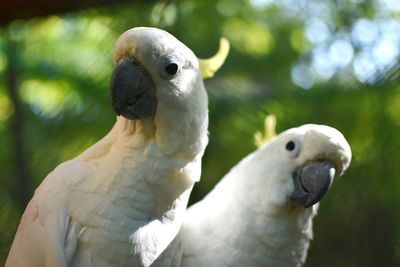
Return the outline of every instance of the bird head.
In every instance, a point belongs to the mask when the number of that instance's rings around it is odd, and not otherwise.
[[[120,36],[115,45],[114,59],[115,67],[111,79],[110,90],[113,109],[117,113],[120,125],[130,126],[126,129],[144,129],[137,132],[153,137],[159,150],[165,155],[179,154],[187,158],[192,158],[202,154],[208,141],[207,133],[208,123],[208,100],[206,91],[203,82],[204,78],[211,77],[223,63],[229,51],[229,43],[225,40],[221,41],[222,46],[216,55],[209,59],[198,59],[191,50],[169,33],[159,29],[144,27],[137,27],[127,31]]]
[[[257,150],[255,157],[257,162],[267,162],[259,169],[258,173],[266,172],[269,178],[267,186],[271,187],[270,196],[278,203],[285,203],[289,201],[306,208],[310,207],[320,201],[331,185],[335,177],[342,175],[349,165],[351,160],[351,150],[349,145],[343,135],[337,130],[328,126],[309,124],[296,128],[290,129],[276,136],[269,142]]]
[[[144,27],[137,27],[124,32],[116,42],[114,56],[115,69],[112,76],[110,89],[113,108],[117,115],[121,115],[127,119],[134,120],[155,117],[158,112],[164,112],[160,106],[170,109],[176,109],[184,112],[188,105],[195,106],[207,104],[206,95],[203,84],[202,78],[210,77],[209,68],[215,64],[216,58],[210,61],[197,59],[192,51],[172,35],[160,29]],[[225,56],[217,56],[220,65],[213,69],[214,73],[221,66],[227,54],[225,50]],[[187,101],[189,97],[195,102]]]

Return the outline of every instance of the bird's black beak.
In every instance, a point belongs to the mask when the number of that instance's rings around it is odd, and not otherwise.
[[[294,184],[294,191],[290,199],[294,202],[302,205],[306,208],[310,207],[316,203],[320,201],[329,188],[333,181],[335,174],[335,169],[333,163],[330,161],[316,161],[314,162],[310,162],[296,169],[292,176]]]
[[[132,120],[137,119],[143,119],[149,117],[154,117],[157,103],[156,94],[156,87],[151,77],[144,67],[134,60],[129,58],[122,58],[114,69],[111,80],[110,91],[113,108],[116,114]]]

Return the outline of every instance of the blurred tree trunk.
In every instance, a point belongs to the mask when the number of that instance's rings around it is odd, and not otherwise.
[[[13,174],[12,176],[15,180],[11,182],[13,186],[11,196],[22,214],[31,196],[31,187],[30,185],[32,180],[28,164],[28,158],[26,152],[24,138],[24,116],[18,89],[18,65],[17,46],[15,43],[8,41],[7,46],[7,60],[8,62],[5,74],[6,78],[6,87],[11,101],[13,105],[14,111],[9,123],[9,130],[11,135],[13,151],[10,156],[13,157]]]

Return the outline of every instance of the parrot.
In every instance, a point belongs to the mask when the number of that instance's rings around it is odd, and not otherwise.
[[[151,266],[164,251],[168,256],[167,247],[173,242],[181,227],[192,187],[201,177],[201,159],[208,141],[208,97],[202,80],[211,76],[222,66],[229,50],[229,42],[222,37],[218,53],[210,59],[198,59],[190,49],[169,33],[161,29],[148,27],[135,27],[123,33],[116,41],[114,52],[114,68],[110,83],[110,93],[112,107],[117,116],[115,124],[107,135],[75,158],[62,163],[49,173],[35,191],[23,214],[6,262],[7,267],[27,266],[31,267],[102,266]],[[171,260],[160,261],[169,266],[177,266],[181,263]]]
[[[349,166],[351,159],[351,149],[345,138],[338,130],[324,125],[306,124],[283,132],[273,138],[243,159],[227,173],[204,199],[196,203],[188,209],[182,229],[177,237],[183,246],[182,267],[194,266],[199,267],[211,266],[216,267],[262,266],[275,267],[302,266],[305,262],[310,241],[313,237],[312,222],[318,210],[319,202],[331,186],[334,178],[342,175]]]

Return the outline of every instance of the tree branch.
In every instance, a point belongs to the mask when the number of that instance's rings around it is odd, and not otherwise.
[[[135,2],[140,3],[138,2],[148,3],[155,2],[154,0],[150,1],[142,0],[73,0],[65,1],[43,0],[14,0],[10,1],[3,1],[1,5],[0,12],[0,25],[5,25],[12,21],[16,19],[25,19],[33,17],[42,16],[53,14],[62,13],[72,11],[80,9],[97,7],[109,5],[114,5],[120,3]]]

